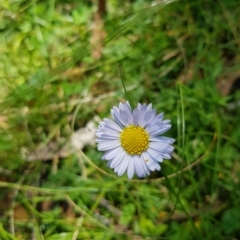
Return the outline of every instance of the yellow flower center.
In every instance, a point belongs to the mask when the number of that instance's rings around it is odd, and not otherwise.
[[[135,126],[131,125],[127,127],[121,132],[120,137],[121,146],[125,149],[126,152],[132,155],[136,154],[140,154],[143,152],[148,149],[149,143],[149,135],[145,130],[145,129],[139,126]]]

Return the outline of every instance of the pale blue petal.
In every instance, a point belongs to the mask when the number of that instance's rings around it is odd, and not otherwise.
[[[171,120],[163,120],[162,123],[165,124],[170,123]]]
[[[161,153],[150,148],[146,151],[152,156],[152,158],[159,162],[163,162],[163,157]]]
[[[139,109],[140,110],[142,106],[139,102],[137,105],[137,109]]]
[[[96,136],[99,137],[103,137],[101,136],[108,137],[119,137],[120,135],[120,131],[122,131],[122,130],[117,124],[110,120],[109,119],[105,119],[103,123],[102,121],[101,124],[97,130],[96,132]]]
[[[128,101],[127,101],[125,105],[129,112],[130,113],[132,113],[132,110],[130,105]]]
[[[128,124],[131,123],[132,123],[132,111],[128,101],[124,104],[120,103],[119,105],[120,113],[120,114],[122,117],[121,112],[121,111],[125,111],[127,116],[128,116],[128,122],[129,120]]]
[[[147,108],[146,104],[140,105],[142,104],[138,104],[137,110],[138,108],[139,112],[139,117],[138,122],[139,126],[144,126],[144,118]]]
[[[134,109],[133,112],[133,124],[137,126],[138,124],[139,114],[139,110],[138,109]]]
[[[147,132],[153,137],[164,133],[171,128],[171,125],[169,124],[165,124],[167,125],[157,126],[159,125],[154,125],[154,126],[149,128],[149,127],[146,128]]]
[[[120,102],[119,105],[119,115],[121,119],[121,123],[122,122],[125,127],[127,123],[129,118],[128,116],[128,112],[126,112],[124,104]]]
[[[153,132],[154,132],[160,129],[159,128],[159,127],[155,125],[153,126],[149,125],[145,128],[146,130],[150,135],[151,137],[152,133]]]
[[[121,121],[123,124],[125,126],[129,124],[129,117],[126,111],[124,110],[120,110]]]
[[[127,104],[120,103],[119,106],[119,114],[121,119],[121,123],[122,122],[124,126],[130,125],[130,124],[132,121],[132,113],[129,109]]]
[[[156,115],[152,121],[151,121],[149,125],[152,126],[153,126],[158,123],[161,123],[164,115],[164,113],[159,113],[161,114]]]
[[[150,137],[150,141],[157,142],[159,142],[171,144],[175,142],[175,139],[167,137],[162,136],[159,136],[155,137]]]
[[[173,151],[174,149],[174,147],[170,145],[165,143],[155,142],[150,142],[149,147],[150,148],[151,148],[157,151],[162,152],[169,153]]]
[[[171,159],[171,155],[167,153],[161,153],[161,155],[162,155],[164,159]]]
[[[156,109],[146,112],[145,116],[144,117],[144,123],[145,125],[144,126],[150,122],[152,121],[156,114]]]
[[[119,113],[119,109],[115,107],[113,107],[113,109],[111,111],[112,116],[117,124],[121,127],[125,126],[124,125],[121,120],[120,114]]]
[[[170,157],[171,152],[169,153],[156,151],[156,150],[149,148],[147,151],[156,161],[161,162],[164,160],[162,159],[171,159],[171,155]]]
[[[164,115],[163,111],[161,114],[160,112],[157,116],[156,114],[156,118],[159,122],[160,121],[163,119]]]
[[[122,127],[122,126],[126,126],[130,124],[132,121],[132,113],[131,109],[129,105],[129,104],[130,103],[124,104],[120,102],[119,104],[119,108],[115,107],[111,110],[112,115],[114,119],[117,123],[119,125]]]
[[[119,133],[122,129],[119,127],[120,126],[111,120],[106,118],[103,120],[106,122],[104,122],[107,127],[108,125],[108,127],[113,129],[114,130],[118,131]]]
[[[148,112],[149,111],[152,110],[152,103],[150,103],[147,107]]]

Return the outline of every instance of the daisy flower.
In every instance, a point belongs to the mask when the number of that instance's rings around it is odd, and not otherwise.
[[[171,128],[170,120],[163,120],[164,113],[156,114],[156,109],[152,109],[152,104],[147,105],[138,103],[137,108],[132,110],[128,101],[127,103],[119,103],[119,107],[112,107],[111,112],[114,121],[104,118],[102,122],[100,122],[96,132],[98,148],[99,151],[107,151],[102,155],[102,160],[107,160],[110,168],[114,169],[114,172],[121,176],[127,171],[127,175],[129,179],[132,179],[134,173],[141,178],[150,174],[150,171],[159,170],[161,169],[159,162],[163,162],[163,159],[171,159],[171,154],[174,149],[171,145],[175,140],[169,137],[159,136]]]

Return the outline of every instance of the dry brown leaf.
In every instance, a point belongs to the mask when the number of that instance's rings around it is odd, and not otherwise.
[[[95,59],[99,59],[101,58],[104,45],[104,39],[106,35],[106,33],[104,30],[104,24],[103,20],[102,20],[99,12],[95,12],[93,18],[92,34],[90,40],[90,41],[92,53],[92,57]]]
[[[4,130],[9,128],[7,127],[9,127],[7,123],[6,123],[8,119],[6,116],[0,116],[0,128],[4,129]]]
[[[225,74],[219,77],[217,81],[216,86],[220,93],[224,96],[225,96],[229,95],[233,85],[238,78],[240,78],[240,70],[238,70],[227,74]]]
[[[25,220],[30,219],[30,215],[28,211],[21,205],[17,205],[14,209],[14,219],[17,220],[17,219],[21,220]]]
[[[193,60],[191,61],[190,61],[186,67],[181,73],[178,78],[178,80],[180,83],[187,84],[187,83],[192,81],[193,80],[195,65],[195,61]]]
[[[76,212],[75,214],[73,206],[69,205],[68,204],[66,211],[64,213],[65,218],[69,220],[70,219],[75,219],[76,217]]]

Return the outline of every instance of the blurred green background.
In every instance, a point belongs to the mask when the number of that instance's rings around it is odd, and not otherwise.
[[[165,239],[175,240],[196,239],[240,240],[240,164],[239,160],[240,118],[240,4],[238,0],[195,0],[166,1],[154,0],[81,0],[63,1],[1,0],[0,5],[0,230],[0,239],[74,240],[79,239]],[[123,88],[122,79],[125,84],[129,95],[134,103],[152,103],[158,112],[165,112],[165,119],[171,119],[172,128],[166,135],[176,139],[175,150],[171,160],[160,165],[169,178],[164,178],[162,172],[153,172],[149,178],[129,181],[125,175],[119,178],[101,160],[102,153],[97,151],[94,141],[94,133],[100,119],[110,116],[110,109],[121,101],[126,101],[127,97]]]

